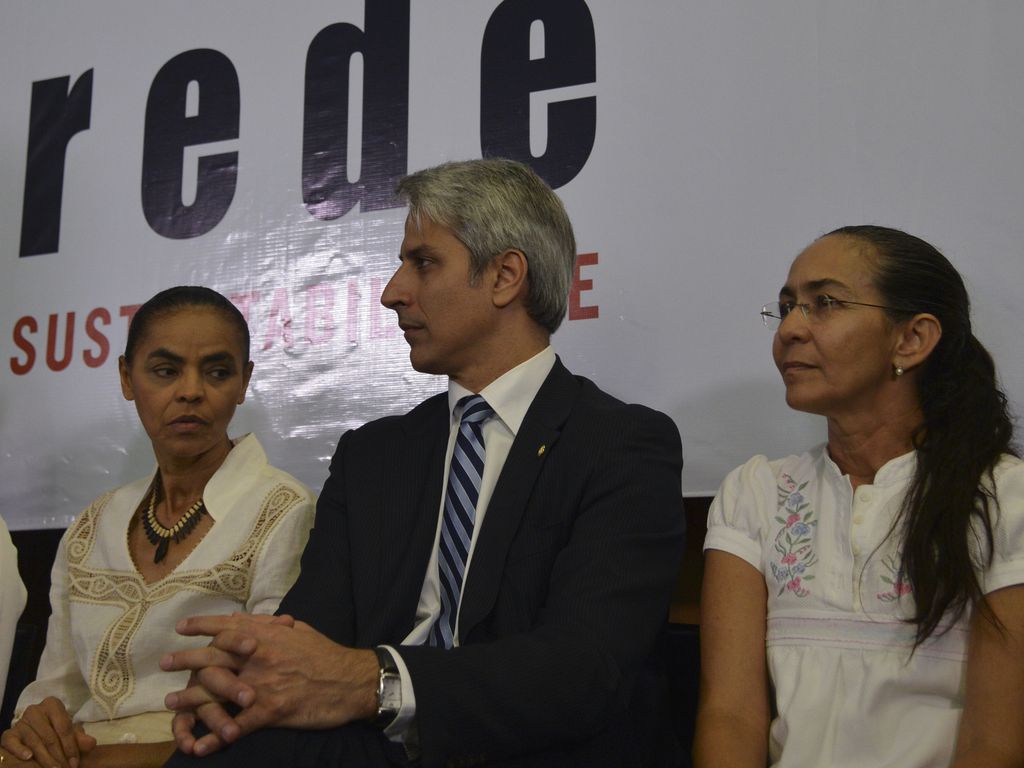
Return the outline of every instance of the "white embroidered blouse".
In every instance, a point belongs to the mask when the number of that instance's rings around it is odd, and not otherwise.
[[[865,766],[907,768],[948,765],[952,758],[963,700],[968,618],[929,639],[912,654],[914,627],[901,620],[910,615],[912,589],[898,578],[900,555],[896,536],[888,536],[917,462],[913,452],[892,460],[879,469],[873,484],[858,486],[856,493],[822,446],[807,453],[774,461],[758,455],[728,475],[710,509],[704,548],[722,550],[742,558],[763,573],[767,587],[767,661],[778,713],[770,727],[769,749],[772,766]],[[985,593],[1024,582],[1024,461],[1004,456],[995,474],[1000,511],[995,523],[993,565],[980,575]]]
[[[240,439],[204,490],[204,502],[215,524],[183,562],[165,578],[147,585],[133,563],[127,544],[128,524],[151,484],[152,475],[100,496],[79,516],[63,536],[52,568],[50,600],[53,611],[36,680],[25,689],[18,700],[16,718],[28,706],[52,695],[62,700],[76,722],[90,723],[164,711],[164,696],[186,685],[188,672],[168,673],[159,669],[159,658],[169,650],[206,646],[208,637],[185,638],[175,633],[175,623],[185,616],[243,611],[272,614],[298,575],[300,557],[312,524],[314,499],[309,490],[290,475],[269,465],[264,451],[253,435]],[[125,733],[119,740],[136,741],[135,734]]]

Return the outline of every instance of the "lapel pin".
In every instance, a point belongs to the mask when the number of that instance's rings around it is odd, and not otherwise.
[[[537,452],[537,456],[539,457],[543,456],[546,451],[546,445],[542,444],[539,448]]]

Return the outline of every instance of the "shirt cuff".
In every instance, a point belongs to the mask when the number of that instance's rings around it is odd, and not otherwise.
[[[1024,583],[1024,559],[1006,562],[996,562],[982,577],[982,594],[989,594],[1000,589]]]

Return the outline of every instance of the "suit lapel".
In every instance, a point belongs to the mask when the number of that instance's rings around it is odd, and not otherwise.
[[[435,536],[449,424],[446,395],[440,395],[427,401],[403,418],[401,444],[385,447],[380,460],[390,462],[383,475],[385,482],[380,491],[382,500],[379,521],[377,582],[368,615],[374,617],[367,628],[369,637],[386,637],[397,643],[411,630]]]
[[[512,445],[490,500],[466,578],[460,611],[459,636],[466,639],[475,626],[487,616],[495,603],[509,548],[518,528],[538,475],[548,459],[574,403],[579,385],[561,362],[557,361],[542,385],[528,411]]]

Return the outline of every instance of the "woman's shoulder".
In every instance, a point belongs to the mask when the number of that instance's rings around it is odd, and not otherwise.
[[[255,499],[264,498],[272,494],[284,494],[293,497],[296,506],[313,502],[315,498],[310,490],[301,482],[287,472],[271,465],[262,446],[256,437],[251,433],[235,441],[235,445],[220,468],[207,484],[204,499],[210,509],[234,506],[242,499]]]
[[[103,492],[81,511],[66,531],[66,535],[85,525],[95,525],[102,521],[106,521],[116,517],[120,518],[126,514],[130,516],[135,510],[152,483],[152,475],[138,479],[114,489]]]
[[[1017,511],[1017,514],[1024,516],[1024,460],[1014,455],[1004,454],[993,468],[992,478],[995,487],[996,497],[1001,508],[1009,507]],[[987,479],[983,478],[983,484],[988,486]]]
[[[1024,477],[1024,459],[1011,454],[1003,454],[994,467],[994,474],[997,484],[1004,478],[1020,483]]]
[[[284,470],[270,464],[262,445],[255,435],[251,432],[233,442],[234,446],[221,466],[207,484],[208,492],[218,493],[226,486],[242,487],[247,486],[265,490],[277,485],[285,485],[291,488],[302,497],[312,497],[310,491],[303,482]]]
[[[745,489],[765,489],[773,492],[780,482],[791,483],[819,472],[826,455],[822,445],[799,454],[792,454],[781,458],[771,459],[762,454],[755,455],[729,473],[723,483],[722,488]]]
[[[991,469],[991,474],[985,472],[980,479],[979,484],[980,488],[987,494],[995,496],[999,507],[1010,506],[1024,514],[1024,460],[1012,454],[1003,454]]]
[[[82,564],[88,560],[97,551],[103,563],[116,562],[117,558],[111,555],[111,547],[115,550],[122,546],[129,522],[151,485],[152,476],[147,476],[101,494],[79,513],[62,535],[59,552],[63,552],[70,563]]]
[[[1003,455],[993,469],[992,479],[982,478],[982,484],[989,492],[994,479],[996,504],[990,511],[992,532],[991,540],[978,529],[975,542],[990,542],[992,546],[991,560],[981,576],[983,583],[983,590],[987,593],[1003,587],[1024,584],[1024,460],[1013,455]],[[982,562],[988,558],[983,555]]]

